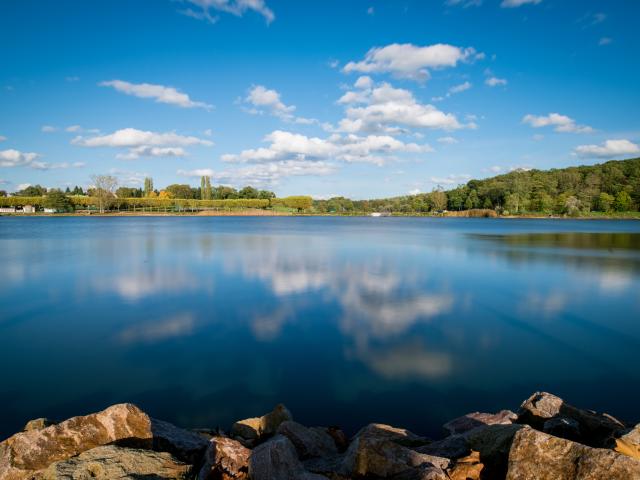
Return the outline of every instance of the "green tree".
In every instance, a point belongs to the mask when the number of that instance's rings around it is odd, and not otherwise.
[[[211,200],[213,197],[213,193],[210,181],[210,176],[205,176],[207,177],[204,177],[205,182],[204,180],[203,198],[206,200]]]
[[[17,192],[13,195],[18,196],[28,196],[32,197],[41,196],[45,195],[48,192],[46,188],[39,185],[34,186],[30,185]]]
[[[630,195],[626,191],[622,190],[616,196],[614,202],[614,207],[616,211],[621,212],[627,211],[631,210],[632,200]]]
[[[610,211],[614,201],[614,197],[605,192],[601,192],[597,199],[597,208],[599,211],[606,212]]]
[[[154,190],[153,179],[150,177],[146,177],[144,180],[144,193],[145,197],[149,197]]]
[[[192,190],[190,186],[186,184],[173,184],[166,187],[165,191],[169,192],[174,198],[181,199],[187,199],[191,198],[192,194]]]
[[[247,187],[242,188],[238,193],[239,198],[248,199],[253,199],[258,198],[259,193],[258,190],[250,186],[245,186]]]
[[[261,199],[269,199],[276,198],[276,196],[274,192],[265,190],[260,190],[258,194],[258,198]]]
[[[47,194],[43,202],[43,207],[53,209],[57,212],[63,212],[72,211],[74,208],[72,203],[68,196],[60,190],[52,189]]]
[[[100,213],[104,213],[105,209],[109,208],[115,196],[114,193],[117,187],[117,180],[115,177],[107,175],[93,175],[91,178],[94,185],[94,190],[93,195],[97,200]]]

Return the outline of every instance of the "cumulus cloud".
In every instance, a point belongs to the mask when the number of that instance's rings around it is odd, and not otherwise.
[[[170,104],[184,108],[203,108],[209,110],[214,106],[205,103],[191,100],[189,96],[172,87],[146,83],[136,84],[120,80],[112,80],[110,81],[104,81],[98,84],[100,86],[114,88],[116,91],[141,98],[149,98],[153,99],[158,103]]]
[[[72,163],[68,162],[58,163],[51,163],[39,161],[40,155],[32,152],[23,152],[13,149],[0,151],[0,167],[10,168],[13,167],[27,167],[39,170],[78,168],[85,166],[84,162],[76,162]]]
[[[72,144],[87,147],[128,148],[128,153],[120,154],[116,158],[125,159],[136,159],[142,157],[180,157],[188,155],[183,147],[196,145],[209,146],[213,145],[212,141],[192,136],[185,136],[170,132],[162,133],[150,131],[144,131],[132,128],[125,128],[110,134],[90,137],[77,136],[71,142]]]
[[[301,124],[309,124],[316,123],[315,119],[304,118],[295,116],[293,113],[297,108],[292,105],[286,105],[282,102],[280,93],[275,90],[267,88],[261,85],[250,87],[247,97],[243,101],[252,107],[246,111],[253,114],[262,114],[266,112],[281,119],[283,121]]]
[[[467,90],[471,88],[472,86],[471,82],[465,81],[464,83],[457,85],[454,86],[449,89],[448,93],[453,94],[459,93]]]
[[[238,17],[242,17],[247,11],[253,11],[263,16],[268,24],[272,22],[275,18],[274,12],[269,8],[264,0],[181,0],[192,5],[196,8],[188,8],[179,11],[179,13],[214,24],[219,20],[219,16],[215,12],[229,13]]]
[[[556,132],[571,133],[591,133],[594,131],[592,127],[583,125],[579,125],[570,117],[556,113],[550,113],[545,116],[539,116],[528,114],[523,117],[522,122],[528,124],[534,128],[539,128],[552,126]]]
[[[427,145],[419,145],[415,143],[406,143],[391,136],[385,135],[374,135],[360,136],[353,134],[342,135],[334,134],[327,138],[311,137],[286,131],[277,130],[266,136],[263,141],[271,143],[267,147],[245,150],[238,154],[226,154],[221,157],[224,162],[259,163],[287,160],[312,161],[310,162],[333,160],[348,162],[362,162],[382,165],[396,153],[423,153],[433,150]]]
[[[41,131],[45,133],[51,133],[57,131],[57,128],[53,126],[49,125],[44,125],[41,127]]]
[[[409,90],[395,88],[386,82],[372,88],[369,77],[360,77],[355,84],[356,90],[346,92],[337,102],[347,105],[345,113],[347,117],[340,121],[339,127],[341,131],[352,132],[372,132],[399,133],[402,127],[407,128],[422,128],[452,130],[459,129],[464,127],[453,114],[442,112],[432,105],[419,103]],[[470,124],[465,126],[470,127],[475,126]]]
[[[28,153],[19,151],[14,149],[10,149],[8,150],[0,151],[0,167],[10,167],[27,166],[31,166],[33,163],[40,155],[32,152]]]
[[[454,67],[459,63],[473,60],[476,56],[475,48],[462,48],[446,44],[438,44],[426,46],[418,46],[411,44],[396,44],[372,48],[366,54],[364,60],[348,62],[342,70],[346,73],[358,72],[363,73],[389,73],[402,78],[409,78],[424,81],[431,77],[428,70]]]
[[[208,168],[189,170],[178,170],[177,174],[182,176],[193,177],[209,176],[216,182],[238,186],[250,184],[257,186],[271,186],[288,177],[305,176],[323,176],[332,174],[337,170],[337,166],[329,162],[320,161],[316,162],[310,162],[302,160],[282,160],[260,164],[256,164],[239,168],[217,171]]]
[[[608,158],[622,156],[636,155],[640,154],[640,146],[626,139],[613,139],[611,140],[607,140],[603,143],[599,145],[582,145],[575,148],[574,153],[580,157],[593,158]]]
[[[501,4],[501,7],[506,8],[513,8],[523,6],[521,5],[531,4],[533,5],[541,3],[542,0],[503,0]]]

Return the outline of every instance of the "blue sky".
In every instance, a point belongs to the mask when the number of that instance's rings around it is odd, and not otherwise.
[[[637,33],[640,2],[625,0],[357,0],[343,1],[227,0],[53,1],[5,0],[0,7],[0,189],[12,191],[28,183],[50,187],[89,186],[91,174],[114,174],[122,185],[139,186],[145,176],[153,176],[156,188],[172,183],[199,184],[199,175],[211,175],[214,183],[271,188],[280,195],[309,194],[319,198],[341,195],[357,198],[378,197],[428,191],[519,168],[552,168],[640,156],[640,37]]]

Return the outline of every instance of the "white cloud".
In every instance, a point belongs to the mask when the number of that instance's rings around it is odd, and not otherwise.
[[[489,169],[490,172],[495,173],[500,173],[503,169],[503,167],[499,166],[495,165],[497,166],[491,166]]]
[[[78,168],[86,165],[82,162],[71,163],[67,162],[59,163],[49,163],[36,160],[41,157],[39,154],[31,152],[27,153],[12,149],[8,150],[0,151],[0,167],[10,168],[13,167],[27,167],[39,170]]]
[[[347,104],[346,117],[340,121],[339,127],[341,131],[352,132],[373,132],[398,133],[402,127],[409,128],[424,128],[450,130],[465,128],[454,115],[442,112],[432,105],[419,103],[410,91],[393,87],[387,83],[383,83],[374,88],[367,87],[347,92],[339,99],[338,103]],[[367,85],[367,81],[362,81],[362,76],[355,85]],[[364,106],[356,106],[356,104],[364,104]]]
[[[544,139],[544,135],[538,134],[534,134],[532,137],[533,140],[536,141],[540,141]]]
[[[449,136],[444,136],[446,137],[441,137],[437,139],[438,142],[444,144],[455,144],[459,143],[457,139],[453,137]]]
[[[212,141],[192,136],[184,136],[171,132],[162,133],[149,131],[144,131],[132,128],[124,128],[111,134],[91,137],[76,136],[71,142],[72,144],[87,147],[94,147],[125,148],[129,149],[127,153],[116,155],[121,159],[136,159],[140,157],[181,157],[188,154],[182,147],[198,145],[209,146],[214,145]]]
[[[614,41],[611,38],[607,37],[601,37],[598,43],[599,46],[605,46],[610,44]]]
[[[275,90],[267,88],[261,85],[251,87],[244,101],[253,107],[247,111],[253,114],[262,114],[265,110],[271,115],[275,116],[286,122],[291,122],[301,124],[310,124],[318,122],[314,119],[296,117],[293,113],[296,109],[294,105],[288,106],[282,102],[280,93]]]
[[[606,140],[603,144],[597,145],[582,145],[575,148],[574,153],[581,157],[594,158],[592,157],[607,158],[621,156],[637,155],[640,154],[640,146],[626,139],[616,139],[612,140]]]
[[[162,103],[174,105],[184,108],[203,108],[209,110],[214,107],[203,102],[192,101],[188,95],[172,87],[145,83],[135,84],[120,80],[112,80],[110,81],[104,81],[98,84],[99,86],[112,87],[119,92],[134,96],[141,98],[152,98],[158,103]]]
[[[207,21],[212,24],[217,22],[219,17],[211,12],[213,11],[227,13],[241,17],[248,11],[253,11],[263,16],[268,24],[272,22],[275,18],[274,12],[269,8],[264,0],[181,0],[191,4],[197,8],[197,11],[189,8],[179,11],[183,14],[198,19]]]
[[[387,135],[378,135],[358,136],[354,134],[342,135],[334,134],[327,138],[311,137],[286,131],[277,130],[266,136],[263,141],[271,143],[267,147],[245,150],[238,154],[226,154],[221,157],[224,162],[247,163],[265,163],[277,161],[292,160],[313,162],[335,160],[346,162],[363,162],[381,165],[398,153],[425,153],[433,150],[427,145],[420,145],[413,143],[406,143]]]
[[[591,133],[594,131],[592,127],[583,125],[579,125],[570,117],[556,113],[550,113],[545,116],[539,116],[528,114],[523,117],[522,122],[528,124],[534,128],[540,128],[549,126],[553,126],[556,132],[571,133]]]
[[[431,183],[441,185],[456,185],[460,184],[465,183],[472,177],[467,174],[463,174],[453,175],[453,174],[446,177],[431,177],[430,180]]]
[[[23,190],[31,186],[33,184],[29,183],[21,183],[16,186],[16,191],[18,192]]]
[[[0,142],[6,141],[7,139],[7,137],[5,136],[0,135]]]
[[[507,85],[507,80],[503,78],[499,78],[494,76],[490,76],[485,80],[485,84],[491,87],[501,86]]]
[[[57,131],[57,128],[53,126],[49,125],[44,125],[41,127],[41,131],[45,133],[51,133]]]
[[[345,73],[359,72],[364,73],[390,73],[399,77],[425,81],[430,77],[429,69],[437,69],[456,66],[460,62],[470,61],[475,58],[476,52],[474,48],[462,48],[446,44],[438,44],[427,46],[418,46],[411,44],[391,44],[386,46],[373,48],[368,51],[362,61],[347,63],[343,69]]]
[[[414,196],[412,195],[417,195],[421,193],[421,190],[418,188],[410,190],[409,190],[408,194]]]
[[[462,6],[463,8],[467,8],[473,6],[481,6],[483,2],[483,0],[446,0],[445,2],[445,6]]]
[[[216,182],[238,186],[250,184],[256,186],[270,186],[278,183],[283,179],[288,177],[303,176],[322,176],[329,175],[335,172],[337,168],[334,164],[326,162],[310,162],[302,160],[283,160],[268,163],[252,165],[234,169],[228,169],[218,172],[211,169],[178,170],[176,174],[191,177],[210,176]]]
[[[68,76],[64,79],[68,82],[76,82],[80,80],[81,79],[77,76]]]
[[[506,8],[512,8],[519,7],[526,4],[533,4],[533,5],[541,3],[542,0],[503,0],[501,4],[501,7]]]
[[[448,92],[450,94],[454,94],[462,92],[467,90],[471,88],[472,86],[471,82],[465,81],[464,83],[451,87]]]
[[[8,150],[0,151],[0,167],[7,167],[30,166],[40,155],[36,153],[27,153],[23,152],[13,149]]]
[[[81,131],[81,126],[79,125],[71,125],[66,128],[65,131],[70,132],[77,132]]]

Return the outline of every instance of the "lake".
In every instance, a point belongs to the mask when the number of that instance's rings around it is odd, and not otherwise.
[[[628,421],[640,421],[637,399],[640,395],[640,221],[443,219],[437,218],[226,217],[0,218],[0,261],[3,287],[0,292],[0,438],[4,438],[35,417],[63,418],[95,411],[117,402],[134,402],[152,415],[186,427],[228,427],[235,420],[265,413],[283,401],[298,421],[310,425],[339,425],[349,432],[373,420],[409,428],[436,437],[443,422],[467,412],[514,408],[535,390],[549,390],[577,406],[605,411]]]

